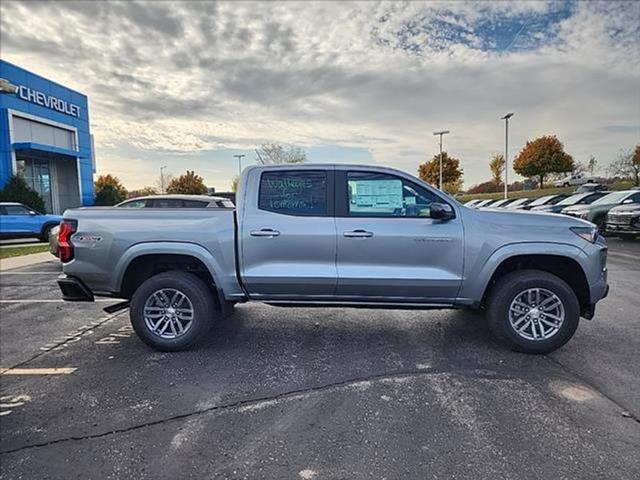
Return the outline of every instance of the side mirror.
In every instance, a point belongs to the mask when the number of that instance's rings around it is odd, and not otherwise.
[[[36,212],[32,210],[30,210],[29,213],[30,216],[34,216],[37,215],[37,212]]]
[[[629,204],[633,203],[633,199],[626,199],[621,203],[624,204]]]
[[[430,206],[430,217],[434,219],[446,221],[451,219],[455,217],[454,211],[450,205],[443,203],[434,202]]]

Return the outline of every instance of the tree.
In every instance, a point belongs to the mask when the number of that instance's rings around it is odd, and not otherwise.
[[[131,198],[140,197],[146,196],[157,195],[158,193],[155,187],[150,186],[146,186],[142,188],[141,189],[129,191],[127,195],[127,198]]]
[[[25,205],[38,212],[45,212],[45,204],[38,192],[30,188],[24,179],[21,175],[12,175],[0,192],[0,201],[7,202],[17,202]]]
[[[450,193],[456,193],[460,190],[462,183],[462,171],[459,166],[459,160],[448,155],[447,152],[442,152],[443,180],[443,189]],[[438,154],[431,160],[419,165],[418,170],[419,177],[423,180],[433,185],[439,185],[439,175],[440,155]]]
[[[532,141],[528,141],[523,149],[514,160],[513,165],[515,172],[526,177],[536,176],[539,180],[540,188],[543,188],[545,178],[548,174],[553,173],[569,172],[573,170],[574,166],[574,162],[572,157],[564,151],[564,145],[554,136],[542,136]]]
[[[618,158],[609,165],[609,176],[618,176],[624,178],[633,180],[635,186],[640,186],[640,145],[637,145],[634,151],[623,151],[618,154]]]
[[[307,159],[304,150],[294,147],[290,147],[287,149],[279,144],[263,144],[257,151],[257,159],[260,163],[267,164],[304,163]]]
[[[192,171],[187,170],[185,174],[171,180],[166,189],[166,192],[170,194],[205,194],[209,191],[203,181],[203,177],[197,175]]]
[[[237,192],[238,184],[238,180],[239,180],[238,176],[234,176],[231,183],[231,191],[233,192]]]
[[[491,159],[489,164],[492,176],[492,180],[496,187],[497,190],[502,183],[504,174],[505,166],[505,160],[503,154],[494,154]]]
[[[127,197],[127,191],[118,178],[110,174],[99,176],[94,185],[95,198],[94,205],[99,206],[111,206],[124,201]]]

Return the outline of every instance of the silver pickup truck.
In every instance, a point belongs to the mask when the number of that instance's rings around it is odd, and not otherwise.
[[[553,214],[468,209],[429,185],[399,170],[372,166],[303,164],[247,167],[240,177],[236,209],[160,209],[84,208],[65,211],[59,235],[59,251],[64,273],[58,280],[65,301],[93,301],[95,295],[126,299],[120,306],[129,306],[132,325],[140,338],[154,348],[165,351],[185,349],[199,339],[215,318],[229,314],[237,302],[257,301],[279,306],[379,307],[413,309],[465,308],[486,310],[489,327],[498,339],[512,349],[533,353],[547,353],[565,344],[574,334],[580,317],[593,318],[596,303],[607,295],[606,243],[591,222]]]

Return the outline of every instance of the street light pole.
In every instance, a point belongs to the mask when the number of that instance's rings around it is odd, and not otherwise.
[[[160,173],[161,189],[161,194],[164,194],[164,181],[163,170],[167,168],[166,166],[162,166],[160,169]]]
[[[515,113],[509,113],[504,116],[500,118],[505,120],[505,152],[504,157],[505,161],[504,186],[504,199],[507,199],[508,195],[508,138],[508,134],[509,120]]]
[[[240,177],[241,171],[241,159],[246,156],[243,154],[235,154],[234,157],[238,159],[238,178]]]
[[[443,150],[442,152],[443,135],[451,133],[449,130],[443,130],[441,131],[432,132],[434,136],[439,136],[439,145],[440,149],[439,160],[439,188],[442,192],[443,186],[443,167],[442,160],[443,162],[442,156]]]

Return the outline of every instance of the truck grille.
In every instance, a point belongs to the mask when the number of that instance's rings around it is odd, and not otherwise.
[[[608,214],[607,219],[607,223],[614,225],[618,225],[625,226],[631,225],[633,217],[632,215],[612,214]]]

